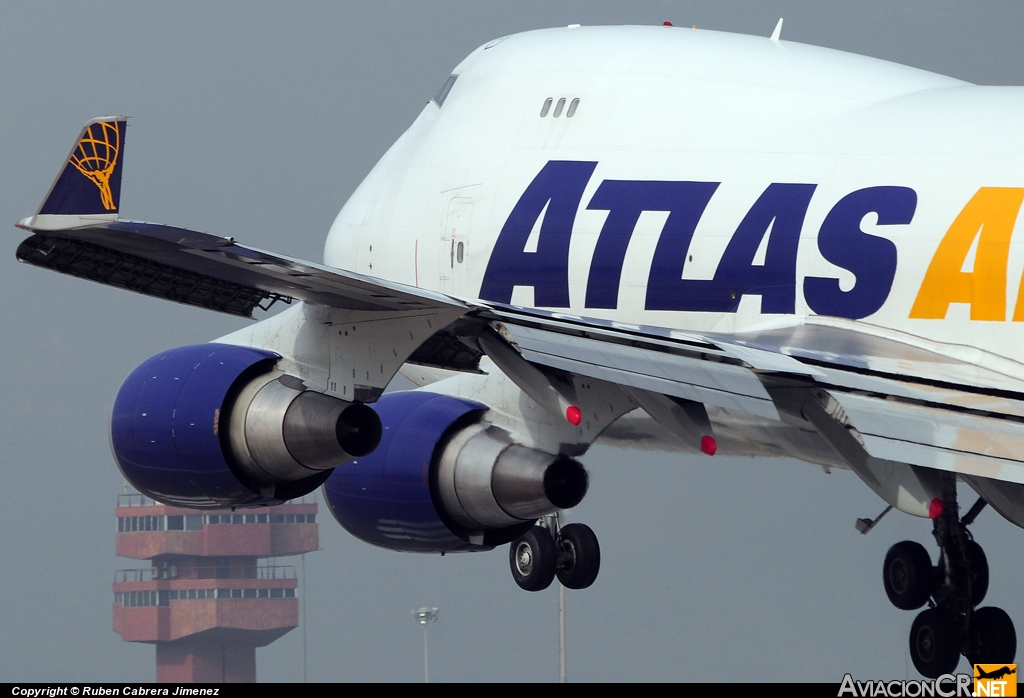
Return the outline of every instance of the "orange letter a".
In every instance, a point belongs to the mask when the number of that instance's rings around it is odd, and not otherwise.
[[[970,320],[1005,321],[1007,264],[1011,237],[1024,196],[1024,188],[1006,188],[984,187],[979,189],[958,215],[940,243],[929,266],[910,314],[910,318],[944,319],[951,303],[966,303],[971,305]],[[973,271],[967,272],[962,270],[970,248],[978,237]]]

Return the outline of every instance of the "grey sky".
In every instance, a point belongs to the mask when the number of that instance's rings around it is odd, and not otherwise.
[[[13,253],[22,235],[9,224],[34,212],[84,121],[102,114],[129,114],[122,216],[197,228],[303,258],[320,260],[325,232],[349,194],[466,53],[491,38],[529,29],[569,24],[674,24],[766,35],[783,15],[783,38],[867,54],[987,84],[1024,84],[1020,45],[1024,2],[650,2],[102,3],[0,2],[0,328],[4,399],[0,403],[0,681],[91,680],[149,681],[155,677],[153,646],[124,644],[111,630],[112,570],[136,564],[113,557],[115,499],[123,484],[107,448],[109,408],[122,379],[140,362],[164,348],[211,339],[241,326],[242,322],[17,265]],[[900,678],[907,670],[907,634],[913,615],[888,606],[879,573],[887,546],[908,537],[932,546],[927,522],[894,513],[866,538],[854,532],[854,518],[878,514],[884,504],[852,475],[789,461],[697,459],[598,448],[584,459],[592,473],[592,491],[571,518],[592,524],[602,541],[603,571],[593,589],[569,594],[569,678],[579,680],[839,680],[847,670],[859,678]],[[421,635],[408,610],[425,604],[441,607],[441,620],[431,628],[431,675],[438,680],[557,680],[557,591],[529,595],[513,585],[504,549],[472,556],[412,556],[375,549],[350,537],[323,512],[320,551],[306,558],[310,680],[418,680],[422,675]],[[1024,634],[1022,531],[986,510],[973,529],[989,554],[993,580],[987,602],[1006,608]],[[301,678],[301,630],[258,652],[259,679],[292,682]]]

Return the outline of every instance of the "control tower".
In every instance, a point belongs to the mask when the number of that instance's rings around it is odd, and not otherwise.
[[[137,493],[118,497],[116,548],[118,556],[150,561],[150,567],[117,571],[114,583],[113,629],[127,642],[155,643],[157,682],[256,682],[255,649],[269,644],[299,625],[298,584],[294,567],[273,564],[273,558],[298,555],[319,549],[316,501],[306,500],[255,510],[193,510],[160,504]]]

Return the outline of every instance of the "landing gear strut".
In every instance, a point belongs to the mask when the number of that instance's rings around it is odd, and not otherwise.
[[[548,588],[556,576],[562,585],[570,589],[583,589],[592,585],[596,579],[600,569],[600,548],[596,536],[588,526],[581,524],[568,524],[562,528],[556,515],[543,518],[523,536],[511,543],[509,556],[512,575],[518,585],[528,591],[538,591]]]
[[[940,548],[939,562],[933,567],[924,547],[913,541],[903,541],[890,548],[883,567],[883,582],[887,596],[895,607],[905,610],[916,610],[927,603],[928,607],[917,616],[912,625],[909,644],[911,657],[917,670],[925,677],[934,678],[954,671],[962,654],[971,663],[1012,663],[1016,652],[1016,635],[1012,621],[1002,609],[993,607],[977,608],[987,593],[989,578],[987,560],[981,546],[973,540],[967,528],[985,505],[981,499],[962,519],[959,515],[955,479],[951,476],[944,481],[942,501],[933,503],[933,535]]]

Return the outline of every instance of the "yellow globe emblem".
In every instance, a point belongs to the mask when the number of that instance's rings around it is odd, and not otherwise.
[[[96,184],[100,191],[102,205],[107,210],[116,210],[109,182],[117,164],[120,147],[120,133],[117,122],[102,121],[89,125],[73,151],[69,161],[77,170]]]

